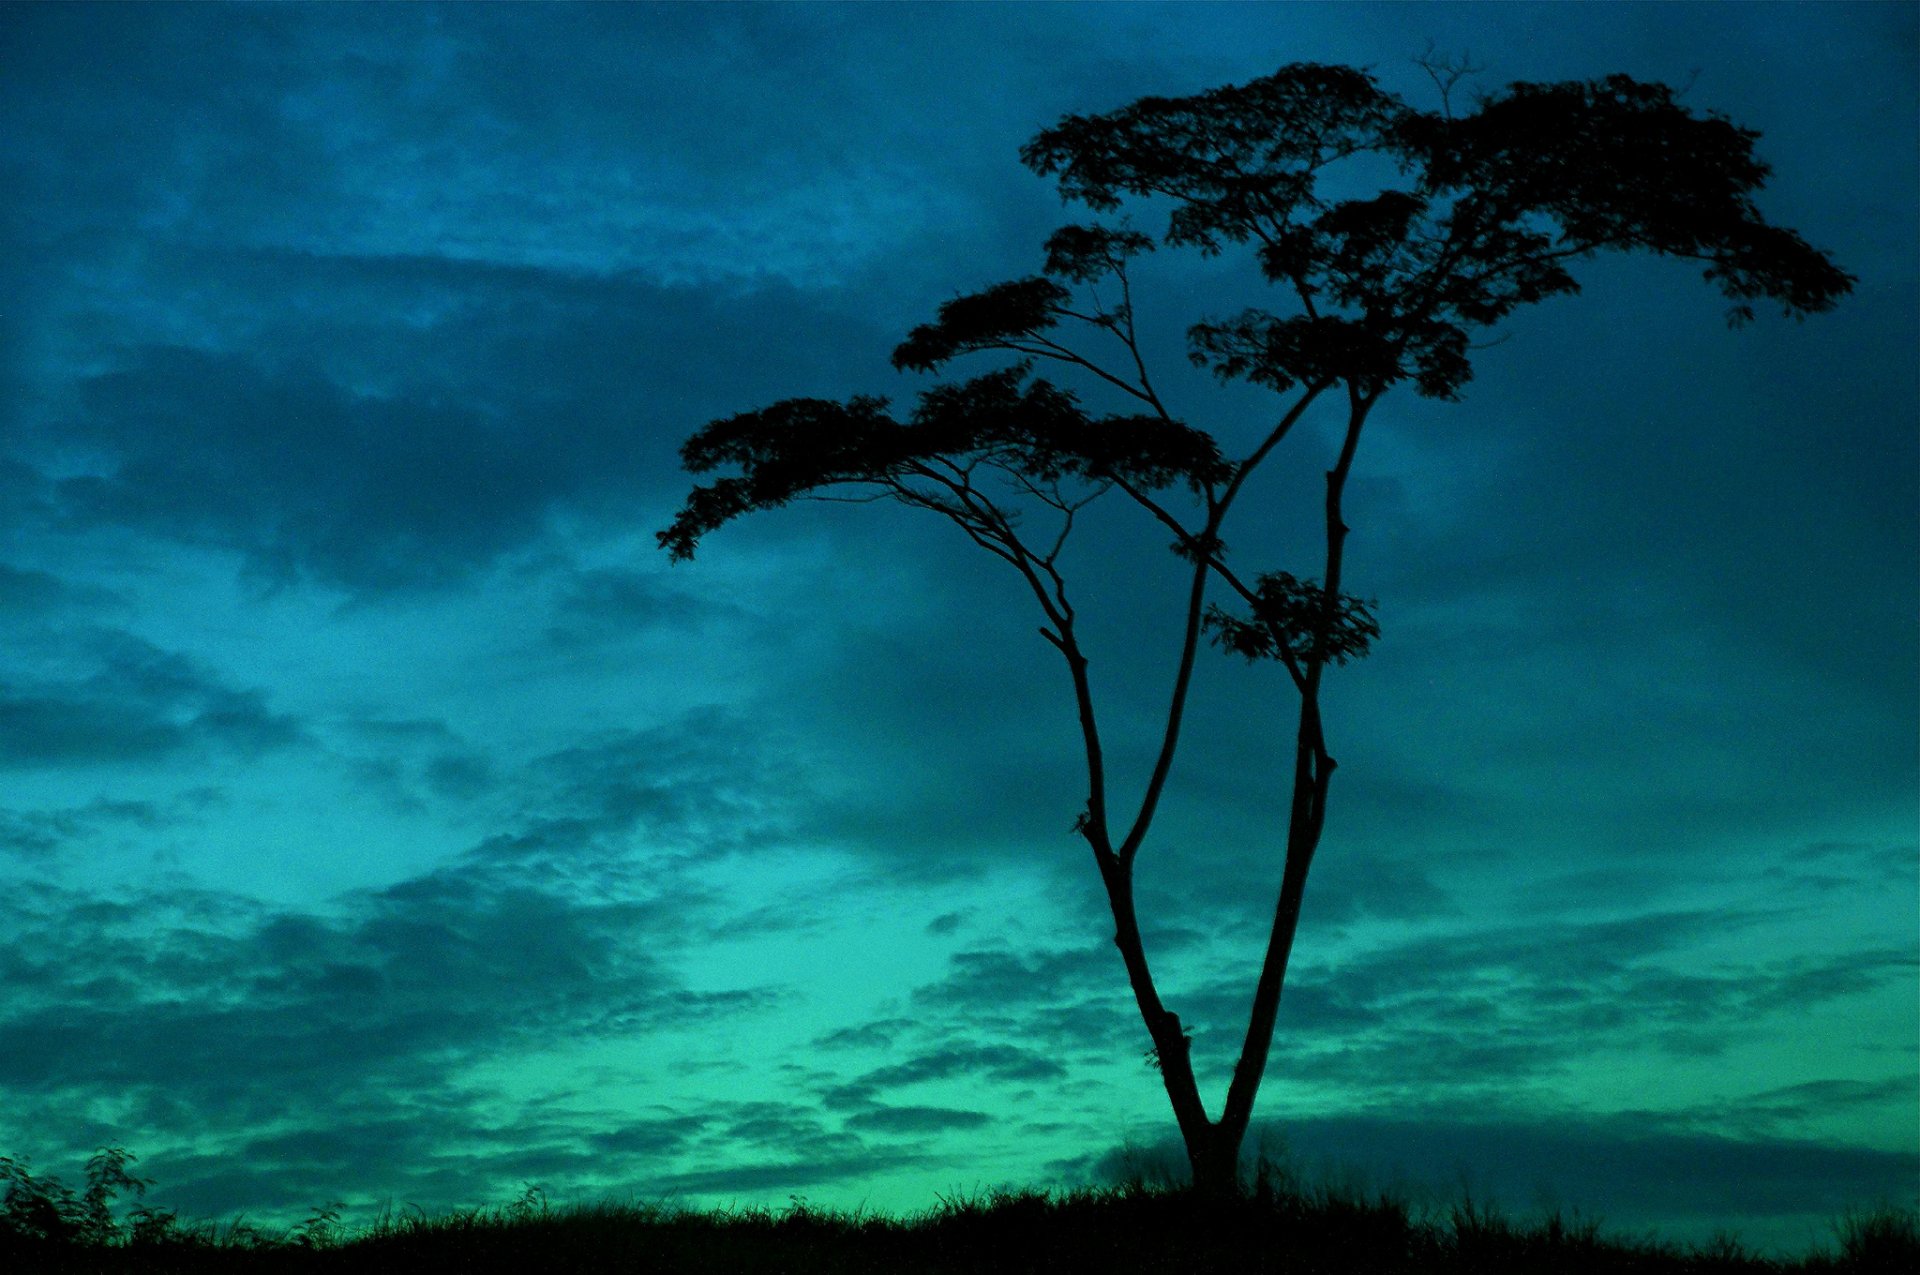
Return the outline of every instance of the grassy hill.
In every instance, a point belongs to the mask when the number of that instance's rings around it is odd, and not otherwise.
[[[808,1208],[699,1211],[628,1203],[551,1208],[536,1189],[511,1205],[430,1218],[417,1211],[387,1215],[360,1231],[341,1227],[334,1209],[318,1209],[302,1225],[272,1234],[242,1224],[192,1224],[150,1207],[115,1213],[115,1196],[147,1185],[127,1172],[124,1152],[104,1152],[88,1164],[88,1188],[77,1194],[0,1156],[0,1271],[31,1275],[41,1272],[574,1272],[933,1275],[985,1273],[1255,1272],[1294,1275],[1503,1275],[1510,1272],[1804,1275],[1920,1271],[1920,1221],[1913,1212],[1885,1208],[1838,1221],[1832,1247],[1787,1262],[1749,1254],[1730,1241],[1697,1248],[1603,1237],[1595,1223],[1568,1223],[1558,1216],[1525,1226],[1467,1201],[1428,1216],[1393,1196],[1261,1185],[1240,1200],[1208,1200],[1184,1191],[1135,1187],[1065,1193],[1002,1192],[905,1218],[828,1212]]]

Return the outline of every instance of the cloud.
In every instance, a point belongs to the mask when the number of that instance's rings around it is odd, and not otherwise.
[[[745,845],[764,844],[795,817],[782,792],[797,782],[796,763],[780,748],[781,741],[748,716],[723,707],[700,708],[645,729],[601,731],[536,759],[529,771],[533,808],[546,812],[546,829],[568,826],[617,841],[624,835],[643,830],[652,845],[717,854]],[[512,842],[514,856],[541,855],[536,837]],[[490,843],[483,852],[495,858],[510,851],[506,843]]]
[[[562,650],[627,644],[667,630],[682,634],[698,630],[714,631],[751,618],[731,603],[713,600],[686,587],[684,581],[670,582],[657,572],[589,567],[568,577],[554,605],[554,620],[546,632],[547,641]]]
[[[100,448],[112,459],[102,473],[63,478],[54,489],[69,526],[113,525],[238,552],[264,577],[283,582],[311,573],[325,582],[377,589],[445,582],[535,537],[552,490],[569,477],[542,441],[460,405],[351,393],[313,371],[268,372],[246,359],[183,349],[149,349],[130,368],[93,377],[82,389],[83,406],[68,435]]]
[[[1852,944],[1764,956],[1773,915],[1670,911],[1597,919],[1459,929],[1457,920],[1417,938],[1340,941],[1331,950],[1301,948],[1288,974],[1269,1071],[1300,1097],[1385,1106],[1453,1102],[1486,1110],[1526,1111],[1581,1095],[1607,1066],[1688,1066],[1774,1038],[1784,1023],[1831,1016],[1911,983],[1920,962],[1900,948]],[[963,1021],[973,1039],[1076,1069],[1126,1064],[1148,1043],[1116,955],[1102,943],[1084,948],[965,948],[952,954],[942,978],[915,990],[911,1003],[932,1022]],[[1160,993],[1191,1035],[1203,1089],[1224,1081],[1242,1043],[1257,963],[1248,951],[1217,943],[1155,956]],[[1725,1109],[1694,1133],[1794,1135],[1884,1092],[1836,1085]],[[938,1076],[948,1050],[923,1028],[916,1060],[869,1073],[834,1090],[830,1102],[856,1108],[887,1086]],[[848,1042],[898,1041],[904,1024],[877,1022],[838,1033]],[[1788,1124],[1788,1099],[1811,1103],[1824,1094],[1836,1105]],[[1721,946],[1738,934],[1752,935],[1754,955],[1732,960]],[[1780,1124],[1762,1121],[1777,1105]]]
[[[1862,887],[1909,886],[1914,880],[1920,860],[1920,847],[1890,842],[1823,841],[1794,847],[1776,863],[1769,864],[1762,875],[1770,882],[1779,882],[1796,897],[1805,897],[1809,891],[1825,894],[1859,892]]]
[[[160,1088],[220,1112],[242,1105],[262,1111],[276,1090],[306,1090],[328,1073],[374,1079],[432,1074],[453,1055],[631,1029],[661,1015],[724,1012],[733,997],[682,994],[653,962],[631,948],[655,909],[641,903],[580,907],[532,888],[490,888],[451,873],[411,881],[353,902],[341,918],[262,910],[235,927],[213,930],[149,923],[152,914],[184,911],[173,899],[132,896],[88,928],[86,906],[55,896],[15,920],[14,961],[24,981],[44,993],[10,1013],[9,1033],[22,1043],[8,1052],[1,1082],[18,1091],[53,1092],[71,1085]],[[61,904],[79,914],[69,938],[55,926]],[[112,997],[63,998],[61,989],[112,989]],[[222,1060],[247,1059],[244,1070]]]
[[[572,1063],[540,1060],[639,1047],[651,1057],[735,1066],[713,1043],[718,1025],[762,1016],[785,993],[756,983],[688,982],[680,971],[737,925],[746,902],[709,884],[702,873],[779,816],[747,799],[760,758],[751,724],[708,710],[643,731],[607,732],[493,775],[519,814],[446,865],[380,888],[352,891],[311,907],[262,903],[180,882],[83,889],[23,878],[0,905],[0,1039],[0,1083],[13,1139],[58,1112],[95,1114],[59,1122],[54,1151],[91,1140],[136,1146],[176,1207],[302,1210],[322,1198],[356,1198],[370,1181],[446,1206],[536,1175],[572,1190],[684,1190],[758,1180],[833,1181],[867,1153],[857,1131],[804,1104],[687,1100],[670,1072],[640,1082],[616,1066],[625,1098],[599,1100]],[[165,814],[128,802],[7,814],[0,830],[32,858],[121,822]],[[460,738],[437,719],[355,719],[329,728],[334,736],[403,758],[456,756]],[[922,1059],[915,1075],[953,1074],[979,1062],[996,1075],[1025,1074],[1040,1063],[990,1054]],[[684,1169],[732,1163],[739,1178]]]
[[[845,1122],[848,1128],[890,1134],[910,1134],[935,1133],[953,1129],[979,1128],[990,1123],[992,1118],[983,1112],[941,1107],[919,1106],[879,1107],[850,1115]]]
[[[1662,1117],[1669,1123],[1684,1128],[1682,1122],[1692,1119],[1707,1130],[1725,1129],[1753,1139],[1777,1138],[1801,1129],[1816,1128],[1837,1114],[1857,1113],[1868,1116],[1909,1104],[1920,1089],[1920,1082],[1910,1075],[1891,1075],[1878,1080],[1824,1079],[1792,1084],[1732,1099],[1719,1107],[1707,1106],[1695,1113]]]
[[[322,1189],[336,1198],[370,1181],[424,1182],[463,1146],[473,1161],[464,1172],[441,1174],[439,1200],[452,1203],[527,1156],[578,1154],[577,1171],[663,1162],[703,1124],[679,1112],[656,1121],[540,1117],[471,1076],[500,1062],[598,1041],[629,1042],[663,1031],[685,1032],[765,1007],[768,993],[748,987],[689,989],[659,952],[680,950],[699,923],[698,899],[658,888],[652,896],[581,896],[539,874],[477,859],[310,911],[262,905],[186,886],[80,894],[46,883],[9,887],[0,957],[8,991],[0,1000],[0,1079],[18,1136],[38,1112],[118,1112],[59,1125],[61,1138],[164,1145],[149,1161],[182,1200],[272,1206],[314,1202],[284,1197]],[[473,1145],[518,1106],[531,1127],[499,1149]],[[620,1133],[591,1141],[595,1127]]]
[[[90,585],[73,583],[49,572],[32,568],[18,568],[0,562],[0,615],[13,623],[28,617],[37,619],[76,609],[112,601],[114,596],[109,591]]]
[[[809,1187],[842,1186],[871,1180],[874,1175],[941,1162],[934,1153],[907,1150],[891,1151],[872,1148],[854,1140],[854,1151],[836,1156],[814,1155],[794,1160],[745,1164],[675,1174],[656,1180],[656,1189],[669,1193],[694,1192],[722,1198],[739,1193],[758,1195]]]
[[[1017,1004],[1040,996],[1050,1001],[1073,989],[1103,987],[1123,971],[1117,954],[1109,943],[1085,948],[1018,953],[1004,949],[969,948],[955,952],[950,959],[948,975],[939,983],[920,989],[915,996],[916,1003],[972,1013]]]
[[[502,775],[494,760],[453,731],[443,720],[360,719],[346,722],[334,733],[341,739],[332,746],[346,758],[360,784],[385,794],[398,809],[414,812],[426,809],[430,800],[470,803],[494,793]]]
[[[644,1155],[655,1156],[679,1150],[710,1123],[712,1118],[704,1115],[686,1115],[624,1122],[617,1128],[590,1134],[586,1140],[592,1147],[613,1155]]]
[[[63,663],[83,663],[84,673],[35,677],[0,683],[0,768],[46,767],[148,761],[215,749],[250,758],[300,741],[304,731],[297,719],[270,709],[265,691],[233,689],[194,661],[125,632],[95,629],[61,636],[70,644]]]
[[[895,1017],[851,1027],[836,1029],[815,1038],[811,1043],[814,1049],[832,1050],[885,1049],[891,1047],[896,1037],[914,1025],[916,1020],[903,1017]]]
[[[27,811],[0,809],[0,854],[41,861],[48,860],[112,827],[121,826],[149,829],[162,825],[167,813],[156,803],[136,800],[97,798],[81,806]]]
[[[1058,1080],[1067,1075],[1063,1066],[1053,1059],[1034,1050],[1003,1044],[982,1044],[968,1033],[954,1032],[950,1041],[898,1063],[866,1071],[854,1080],[833,1086],[822,1097],[827,1108],[854,1113],[881,1109],[878,1096],[884,1092],[957,1077],[980,1078],[999,1083]]]
[[[1909,953],[1872,947],[1765,957],[1765,947],[1739,962],[1704,955],[1733,931],[1760,933],[1759,918],[1672,911],[1599,921],[1484,929],[1386,945],[1333,960],[1309,956],[1293,973],[1280,1015],[1290,1074],[1333,1080],[1345,1077],[1384,1093],[1452,1086],[1475,1088],[1550,1077],[1603,1042],[1609,1051],[1640,1049],[1686,1056],[1730,1050],[1778,1015],[1816,1013],[1839,999],[1907,981],[1915,964]],[[1221,997],[1231,1007],[1238,989],[1222,988]]]
[[[119,332],[114,366],[76,371],[65,412],[40,416],[15,445],[41,474],[31,501],[8,502],[21,520],[39,506],[38,535],[113,528],[234,553],[254,578],[279,586],[308,581],[363,594],[460,585],[503,558],[543,545],[562,516],[614,533],[650,532],[687,486],[672,451],[706,419],[790,392],[844,392],[884,371],[885,337],[844,298],[813,299],[781,287],[735,295],[456,261],[348,261],[303,257],[215,262],[230,307],[271,325],[240,348],[155,342],[151,324]],[[633,600],[591,573],[573,585],[572,619]],[[312,296],[329,314],[275,310],[288,289]],[[379,318],[411,307],[435,315],[414,327]],[[822,357],[821,340],[843,353]]]

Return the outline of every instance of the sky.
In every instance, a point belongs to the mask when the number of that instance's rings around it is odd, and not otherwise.
[[[1348,588],[1378,602],[1375,653],[1328,678],[1327,729],[1338,770],[1253,1139],[1303,1172],[1528,1210],[1574,1207],[1614,1229],[1806,1249],[1840,1212],[1920,1187],[1920,858],[1919,35],[1915,5],[1359,5],[6,6],[0,18],[0,800],[0,1152],[71,1180],[95,1146],[130,1147],[162,1203],[203,1219],[504,1203],[535,1182],[554,1198],[912,1210],[1000,1185],[1100,1184],[1178,1153],[1092,865],[1070,826],[1085,797],[1070,688],[1016,579],[939,520],[887,505],[801,504],[729,525],[677,566],[654,543],[689,487],[676,446],[709,419],[794,396],[914,395],[887,355],[947,298],[1036,270],[1046,234],[1076,216],[1016,153],[1060,116],[1252,79],[1296,60],[1362,65],[1417,106],[1436,104],[1420,51],[1470,53],[1479,88],[1627,72],[1758,130],[1772,174],[1759,204],[1859,277],[1832,314],[1730,327],[1695,265],[1623,256],[1587,263],[1581,293],[1513,314],[1456,405],[1391,393],[1374,413],[1349,492]],[[1278,883],[1293,699],[1283,676],[1210,654],[1140,881],[1148,944],[1217,1114]],[[1101,502],[1066,552],[1119,784],[1138,786],[1172,677],[1181,569],[1158,531]],[[1183,328],[1245,299],[1251,262],[1159,252],[1137,282],[1140,317],[1178,415],[1239,440],[1271,402],[1185,370]],[[1313,488],[1331,458],[1331,413],[1286,442],[1228,541],[1312,567]]]

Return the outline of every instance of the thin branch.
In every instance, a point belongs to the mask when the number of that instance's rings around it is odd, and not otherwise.
[[[1331,385],[1332,381],[1322,381],[1306,388],[1304,394],[1285,414],[1259,446],[1242,462],[1234,468],[1233,474],[1220,498],[1220,511],[1217,520],[1224,518],[1226,508],[1231,505],[1248,476],[1257,468],[1286,435],[1315,399]]]
[[[1123,335],[1116,327],[1115,334],[1123,340],[1133,360],[1144,397],[1152,406],[1161,419],[1171,423],[1174,419],[1168,412],[1154,387],[1139,349],[1130,281],[1124,261],[1114,267],[1122,289],[1122,320],[1125,330]]]
[[[1133,397],[1151,405],[1154,401],[1151,396],[1137,387],[1067,347],[1046,337],[1030,332],[1029,336],[1043,348],[1033,352],[1063,362],[1079,366]]]
[[[1145,509],[1164,525],[1173,531],[1181,544],[1190,549],[1194,548],[1196,543],[1195,533],[1191,532],[1168,511],[1144,491],[1125,478],[1116,476],[1112,482],[1138,504]]]
[[[1472,64],[1469,52],[1463,51],[1457,60],[1450,56],[1443,57],[1436,54],[1434,40],[1429,37],[1424,53],[1411,60],[1424,70],[1439,91],[1443,116],[1449,120],[1453,118],[1451,107],[1451,91],[1462,78],[1479,73],[1486,68]]]
[[[1118,852],[1124,866],[1130,864],[1144,840],[1176,752],[1202,622],[1206,581],[1213,568],[1218,531],[1247,476],[1261,463],[1326,387],[1323,383],[1308,389],[1236,472],[1218,502],[1213,502],[1207,523],[1199,537],[1191,538],[1199,541],[1189,597],[1181,651],[1161,746],[1142,799],[1141,806]]]
[[[796,499],[825,503],[860,504],[869,504],[892,498],[897,498],[897,493],[889,489],[862,496],[845,496],[824,494],[817,492],[802,493]]]
[[[1180,657],[1161,746],[1134,820],[1117,852],[1123,865],[1129,868],[1143,843],[1171,769],[1176,750],[1197,649],[1203,611],[1205,586],[1210,569],[1209,559],[1203,557],[1195,563],[1190,589]]]

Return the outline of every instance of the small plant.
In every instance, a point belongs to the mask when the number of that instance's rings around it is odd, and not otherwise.
[[[1840,1242],[1842,1269],[1866,1272],[1910,1270],[1920,1266],[1920,1210],[1884,1205],[1874,1209],[1849,1213],[1834,1225]]]
[[[142,1204],[131,1210],[128,1243],[134,1246],[153,1246],[174,1243],[188,1242],[201,1237],[201,1232],[183,1229],[176,1214],[173,1210]]]
[[[1707,1269],[1735,1268],[1748,1260],[1749,1255],[1738,1236],[1723,1230],[1714,1233],[1705,1244],[1698,1246],[1695,1251],[1696,1260]]]
[[[0,1201],[0,1229],[16,1236],[59,1243],[104,1245],[122,1238],[121,1227],[113,1212],[113,1201],[124,1191],[140,1197],[152,1182],[132,1175],[127,1168],[138,1158],[120,1146],[99,1149],[85,1164],[86,1187],[78,1196],[56,1177],[35,1178],[27,1162],[0,1155],[0,1182],[6,1186]],[[143,1210],[135,1210],[136,1225],[143,1215]]]
[[[520,1223],[546,1219],[550,1213],[549,1201],[543,1187],[530,1182],[524,1183],[521,1195],[502,1209],[503,1218],[513,1222]]]
[[[71,1190],[55,1178],[38,1179],[33,1176],[27,1162],[0,1156],[0,1182],[5,1184],[5,1194],[0,1199],[0,1227],[13,1236],[66,1242],[77,1235],[79,1206]]]
[[[1510,1250],[1515,1239],[1515,1226],[1499,1209],[1496,1203],[1489,1201],[1476,1201],[1469,1189],[1464,1191],[1460,1201],[1449,1206],[1447,1211],[1457,1250],[1463,1254],[1486,1256],[1502,1254]]]
[[[306,1217],[289,1235],[290,1242],[300,1247],[310,1249],[320,1249],[333,1247],[338,1243],[340,1231],[340,1217],[345,1203],[337,1201],[313,1208]]]

